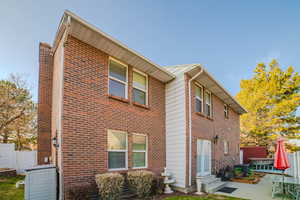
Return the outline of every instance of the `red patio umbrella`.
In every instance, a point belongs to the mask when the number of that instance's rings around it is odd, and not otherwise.
[[[280,137],[277,141],[277,147],[275,155],[274,167],[277,169],[282,170],[284,171],[285,169],[290,168],[290,167],[287,156],[286,151],[285,153],[284,140],[281,138]]]
[[[284,194],[284,170],[290,168],[290,167],[287,156],[286,151],[285,153],[284,140],[281,138],[280,137],[277,141],[277,147],[275,155],[274,166],[276,169],[281,170],[283,171],[282,176],[283,181],[282,186],[282,191]]]

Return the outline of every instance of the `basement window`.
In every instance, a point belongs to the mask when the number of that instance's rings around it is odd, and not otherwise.
[[[108,130],[108,168],[111,170],[122,170],[127,169],[128,151],[128,144],[127,133],[125,132],[112,130]]]
[[[195,101],[196,105],[196,112],[203,112],[203,88],[197,84],[195,88],[195,93],[196,101],[195,99],[196,103]]]
[[[134,68],[133,75],[133,101],[143,105],[147,105],[148,104],[147,100],[148,94],[148,76],[145,74],[135,69]]]
[[[115,59],[111,58],[109,60],[109,94],[115,96],[127,99],[128,75],[128,66],[121,62]]]

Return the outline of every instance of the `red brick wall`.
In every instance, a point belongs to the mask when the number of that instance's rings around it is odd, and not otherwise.
[[[128,89],[129,102],[123,102],[113,99],[108,96],[108,55],[101,51],[80,41],[73,37],[69,37],[65,46],[64,65],[64,87],[63,110],[63,134],[62,138],[63,166],[64,179],[65,187],[80,181],[86,181],[93,182],[95,174],[107,172],[107,129],[111,129],[120,130],[128,132],[128,155],[129,159],[128,164],[130,170],[132,167],[132,156],[131,147],[132,133],[148,134],[148,169],[158,173],[162,171],[165,165],[165,85],[161,82],[152,77],[149,77],[149,109],[144,108],[133,105],[131,92],[132,86],[132,67],[129,65],[129,91]]]
[[[243,163],[247,163],[246,164],[250,162],[249,158],[267,158],[267,153],[268,155],[267,149],[266,147],[254,146],[250,146],[248,147],[241,147],[241,149],[243,152]]]
[[[229,117],[227,120],[224,115],[224,102],[216,96],[212,94],[212,105],[213,115],[212,119],[209,119],[203,115],[197,114],[195,110],[195,85],[193,82],[192,87],[192,149],[192,183],[195,183],[196,171],[197,145],[197,139],[203,139],[210,140],[212,145],[212,173],[216,172],[221,168],[226,167],[227,165],[231,166],[239,163],[239,150],[240,136],[239,115],[231,109],[229,107]],[[229,141],[229,152],[226,156],[224,153],[224,140]],[[219,138],[217,143],[214,143],[213,139],[217,134]],[[186,74],[186,88],[188,88],[188,82],[189,78]],[[187,129],[187,142],[189,140],[189,133]],[[188,103],[188,91],[187,93],[186,102]],[[190,126],[187,123],[187,128]],[[188,110],[188,104],[186,109]]]
[[[38,149],[37,147],[38,155],[38,164],[49,164],[44,162],[44,158],[47,157],[49,158],[51,155],[51,115],[52,93],[52,86],[53,64],[53,57],[51,54],[51,48],[48,44],[40,43],[39,50],[39,86],[38,109]]]

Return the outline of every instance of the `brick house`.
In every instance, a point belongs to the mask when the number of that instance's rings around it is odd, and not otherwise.
[[[194,185],[196,175],[206,176],[227,165],[232,165],[239,162],[239,115],[246,112],[227,91],[199,64],[162,67],[155,64],[67,10],[61,20],[52,46],[40,42],[40,57],[38,119],[38,164],[45,164],[52,163],[57,166],[60,184],[60,199],[70,186],[79,182],[94,182],[94,175],[111,171],[123,172],[128,170],[145,169],[150,170],[158,174],[166,167],[173,174],[177,181],[175,185],[178,189],[184,190]]]

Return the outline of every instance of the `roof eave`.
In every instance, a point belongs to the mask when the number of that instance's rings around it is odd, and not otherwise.
[[[63,33],[66,26],[67,18],[71,17],[70,30],[69,34],[86,43],[93,46],[110,55],[148,74],[165,83],[169,82],[175,78],[175,75],[169,72],[138,53],[102,31],[79,17],[70,11],[66,10],[63,15],[58,28],[53,45],[54,49],[56,48],[57,44],[60,40],[61,31]]]
[[[208,78],[214,82],[217,87],[222,90],[225,95],[230,98],[229,101],[233,101],[235,105],[235,108],[233,108],[233,105],[229,105],[239,114],[242,114],[247,113],[247,110],[241,105],[239,103],[227,90],[227,89],[224,88],[221,83],[220,83],[215,79],[213,77],[205,68],[204,66],[200,64],[197,64],[190,68],[185,72],[188,73],[198,68],[200,71],[202,68],[204,73],[201,74],[206,74]],[[224,101],[226,101],[227,100],[220,98]],[[217,96],[216,93],[215,95]],[[210,89],[209,87],[208,89]]]

